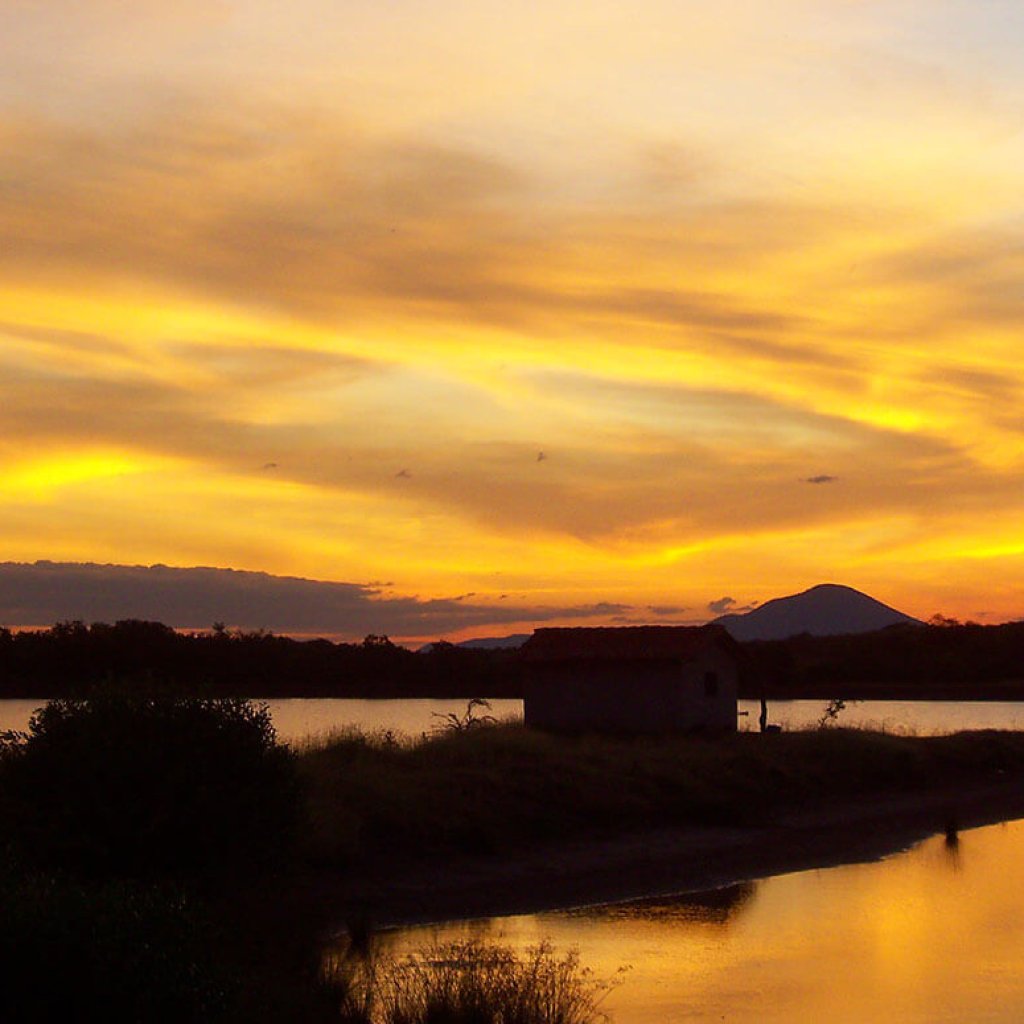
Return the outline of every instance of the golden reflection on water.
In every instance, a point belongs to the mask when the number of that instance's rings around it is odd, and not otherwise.
[[[549,937],[559,949],[575,946],[597,976],[611,978],[623,964],[631,969],[604,1005],[617,1024],[664,1024],[669,1021],[727,1021],[742,1024],[813,1024],[979,1022],[1019,1024],[1024,1018],[1024,821],[964,832],[953,845],[939,835],[910,851],[879,862],[796,873],[694,896],[652,899],[629,904],[402,930],[387,941],[399,952],[440,941],[479,935],[525,948]]]

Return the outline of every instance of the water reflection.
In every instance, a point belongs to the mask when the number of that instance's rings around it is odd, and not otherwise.
[[[605,1004],[617,1024],[663,1024],[667,1021],[729,1021],[741,1024],[790,1024],[828,1020],[830,1024],[929,1024],[971,1021],[1015,1024],[1024,1018],[1024,888],[1015,883],[1024,861],[1024,823],[960,832],[952,845],[941,835],[904,854],[876,863],[796,873],[711,893],[560,913],[505,918],[397,933],[388,942],[399,951],[431,941],[483,935],[524,948],[548,937],[560,948],[578,946],[584,963],[609,978],[623,965],[631,966],[624,985]]]
[[[641,920],[655,924],[670,925],[703,925],[725,926],[751,903],[757,891],[758,882],[748,881],[704,892],[669,896],[661,896],[627,902],[580,908],[566,912],[564,916],[568,918],[583,918],[608,922]]]
[[[373,700],[327,698],[268,700],[278,737],[287,742],[296,742],[337,729],[354,727],[369,731],[390,729],[414,738],[437,727],[438,721],[450,712],[463,713],[466,700],[395,699]],[[841,726],[881,729],[887,732],[926,735],[970,729],[1024,729],[1024,702],[886,701],[860,701],[849,705],[838,720]],[[820,720],[825,701],[770,701],[770,720],[788,730],[812,727]],[[31,713],[46,700],[11,700],[0,700],[0,729],[26,729]],[[492,700],[491,713],[500,719],[521,720],[522,700]],[[750,714],[739,719],[741,729],[757,728],[758,701],[739,701],[740,710]]]
[[[341,729],[355,728],[369,732],[389,730],[414,738],[437,728],[439,722],[450,713],[464,713],[466,705],[465,699],[383,699],[296,698],[267,700],[278,738],[286,743],[297,743]],[[47,702],[44,698],[32,699],[0,699],[0,730],[25,730],[34,711]],[[490,712],[499,720],[522,720],[522,700],[493,699]]]
[[[836,721],[842,727],[864,728],[897,734],[914,735],[942,734],[962,730],[987,729],[1024,730],[1024,702],[951,701],[896,701],[864,700],[849,702]],[[826,702],[822,700],[769,700],[769,720],[787,730],[815,727],[821,718]],[[756,729],[758,724],[759,703],[751,700],[740,700],[739,711],[748,713],[739,719],[739,727],[744,730]]]
[[[962,854],[960,844],[959,836],[954,834],[953,836],[947,836],[944,841],[946,856],[950,869],[955,873],[959,873],[963,868]]]

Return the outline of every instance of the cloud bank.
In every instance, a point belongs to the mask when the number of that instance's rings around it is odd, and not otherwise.
[[[470,594],[455,598],[426,600],[386,596],[374,585],[328,582],[208,567],[183,568],[40,562],[32,564],[0,562],[0,622],[8,626],[46,625],[65,620],[113,622],[128,618],[158,621],[182,629],[208,629],[217,621],[242,629],[268,629],[278,633],[317,634],[357,640],[371,633],[402,637],[437,637],[479,626],[496,626],[512,623],[608,619],[627,610],[626,606],[608,603],[563,607],[494,607],[469,601]]]

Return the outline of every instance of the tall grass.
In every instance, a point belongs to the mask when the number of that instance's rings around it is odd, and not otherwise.
[[[371,951],[343,953],[330,967],[329,978],[339,995],[341,1024],[594,1024],[608,1019],[599,1006],[615,982],[598,981],[581,965],[575,950],[559,956],[548,942],[542,943],[520,955],[509,947],[472,940],[437,945],[399,959],[378,955]]]
[[[680,824],[761,824],[787,808],[857,796],[925,790],[1024,768],[1024,734],[988,731],[944,736],[911,737],[835,727],[776,735],[742,734],[717,738],[686,736],[637,737],[545,735],[519,726],[497,726],[389,745],[358,733],[303,750],[297,761],[306,799],[305,853],[316,862],[338,866],[363,861],[441,856],[452,852],[508,855],[519,845],[556,838],[584,838]]]

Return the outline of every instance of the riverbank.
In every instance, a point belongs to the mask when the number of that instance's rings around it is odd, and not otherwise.
[[[778,874],[879,859],[945,830],[952,819],[960,830],[1024,817],[1024,775],[990,784],[879,801],[860,800],[841,807],[818,808],[787,815],[774,827],[685,827],[656,830],[613,839],[546,844],[518,851],[515,859],[461,858],[399,871],[368,872],[342,882],[322,877],[304,880],[305,899],[330,908],[334,924],[368,921],[382,927],[540,912],[687,892],[698,892]]]
[[[676,738],[637,740],[538,736],[521,729],[505,728],[433,741],[411,750],[379,750],[371,746],[308,752],[307,783],[319,793],[321,817],[348,792],[347,825],[320,834],[319,841],[346,839],[347,862],[333,870],[325,864],[292,883],[287,900],[317,915],[323,927],[354,921],[388,925],[527,912],[709,888],[767,875],[883,856],[936,832],[1024,817],[1024,736],[1012,733],[965,733],[947,737],[898,737],[852,730],[826,730],[767,737],[752,735],[703,740]],[[356,792],[363,795],[362,809],[350,806]]]

